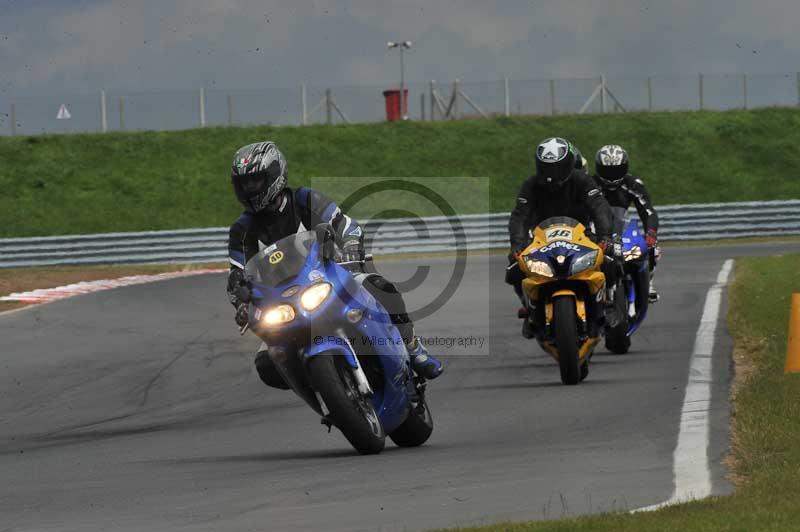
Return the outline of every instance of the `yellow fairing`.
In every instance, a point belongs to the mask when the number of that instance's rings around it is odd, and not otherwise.
[[[602,289],[605,283],[605,277],[599,269],[604,260],[603,252],[594,242],[585,235],[585,228],[581,223],[573,227],[566,225],[553,225],[544,229],[540,227],[535,228],[533,241],[520,255],[518,262],[522,272],[526,273],[526,277],[522,283],[522,288],[530,300],[535,301],[539,299],[539,289],[546,284],[559,281],[560,280],[530,272],[524,259],[527,255],[555,241],[565,241],[599,251],[594,267],[570,277],[569,280],[586,282],[590,293],[593,297]]]
[[[591,354],[596,344],[600,341],[600,337],[594,337],[586,340],[580,348],[578,354],[580,362],[583,362],[589,354]],[[558,349],[553,345],[548,343],[542,344],[542,345],[547,352],[556,360],[558,360]]]
[[[544,303],[545,319],[549,326],[553,321],[553,298],[561,296],[568,296],[574,298],[576,315],[581,321],[586,322],[587,318],[586,302],[571,288],[556,289],[545,301],[540,301],[541,288],[552,283],[563,283],[564,281],[585,283],[590,297],[597,298],[605,284],[605,277],[600,268],[604,260],[603,251],[585,235],[585,228],[581,223],[573,227],[566,225],[552,225],[546,228],[536,227],[533,234],[534,240],[520,255],[518,262],[522,272],[526,275],[522,282],[522,288],[530,301]],[[559,279],[532,272],[528,269],[525,259],[528,255],[555,241],[564,241],[598,250],[597,260],[593,266],[566,279]],[[579,347],[578,355],[581,363],[589,356],[599,341],[599,337],[589,337]],[[546,342],[540,345],[554,358],[558,359],[558,350],[556,346]]]

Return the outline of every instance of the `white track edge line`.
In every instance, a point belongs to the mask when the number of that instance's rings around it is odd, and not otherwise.
[[[672,496],[666,501],[653,505],[632,510],[631,513],[653,511],[667,506],[704,498],[710,496],[712,492],[711,468],[708,460],[710,408],[712,377],[712,357],[723,292],[728,282],[733,264],[733,259],[726,259],[714,283],[708,290],[690,361],[689,375],[682,407],[678,440],[673,456],[674,488]]]

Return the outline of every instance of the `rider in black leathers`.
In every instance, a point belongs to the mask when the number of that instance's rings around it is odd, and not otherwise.
[[[595,159],[595,168],[596,172],[593,177],[611,207],[620,207],[627,210],[630,205],[634,205],[641,220],[649,252],[650,283],[649,288],[649,301],[653,303],[658,301],[659,295],[654,286],[653,279],[658,256],[658,245],[657,233],[659,226],[659,219],[643,181],[639,176],[629,174],[629,157],[627,153],[620,145],[605,145],[597,153]]]
[[[227,289],[230,301],[236,308],[236,323],[241,326],[248,322],[247,303],[240,299],[240,287],[245,284],[244,267],[248,260],[259,252],[260,245],[267,246],[290,235],[307,230],[313,230],[319,223],[330,223],[334,230],[336,243],[348,268],[355,272],[361,270],[365,256],[363,243],[364,235],[360,225],[340,210],[336,204],[319,192],[307,187],[287,188],[286,160],[273,142],[267,141],[243,146],[234,156],[231,178],[237,198],[245,208],[245,212],[231,225],[229,233],[229,261],[231,266]],[[436,378],[444,371],[441,363],[429,354],[414,333],[413,324],[407,313],[402,297],[391,282],[375,273],[365,279],[364,286],[386,309],[406,342],[414,371],[428,379]],[[289,388],[275,369],[269,357],[266,344],[262,343],[256,355],[255,363],[260,377],[267,385],[285,389]]]
[[[576,168],[576,149],[567,141],[560,138],[545,139],[538,147],[536,155],[536,174],[525,180],[518,194],[516,205],[511,214],[509,222],[509,231],[511,252],[505,282],[512,284],[517,295],[523,297],[521,285],[524,276],[518,266],[517,257],[531,242],[531,230],[540,222],[553,216],[567,216],[575,219],[588,228],[594,223],[595,235],[591,235],[608,256],[617,259],[621,253],[621,244],[612,233],[612,216],[610,208],[596,184],[583,170]],[[616,285],[618,264],[614,262],[603,266],[608,288]],[[530,337],[531,333],[527,319],[523,325],[523,335]],[[520,312],[524,314],[527,309],[523,308]]]

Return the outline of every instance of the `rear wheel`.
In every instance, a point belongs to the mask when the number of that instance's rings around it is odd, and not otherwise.
[[[575,303],[572,297],[566,296],[556,298],[553,303],[553,314],[556,344],[558,349],[560,374],[562,383],[566,385],[577,385],[581,380],[581,370],[579,362],[579,347]]]
[[[400,447],[413,447],[421,445],[426,442],[432,433],[433,429],[433,419],[429,407],[423,397],[418,404],[412,410],[405,421],[389,435],[393,442]]]
[[[311,358],[308,363],[308,369],[311,381],[315,389],[321,396],[329,412],[334,425],[338,428],[357,451],[362,454],[377,454],[383,449],[385,442],[385,434],[371,401],[359,391],[350,367],[343,356],[338,356],[331,353],[324,353]]]

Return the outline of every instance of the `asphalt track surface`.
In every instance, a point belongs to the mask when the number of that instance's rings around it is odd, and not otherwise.
[[[420,321],[417,329],[424,337],[484,337],[485,345],[439,347],[448,371],[428,389],[437,428],[428,444],[418,449],[398,449],[389,442],[381,456],[357,456],[338,432],[327,433],[315,414],[294,394],[264,387],[251,366],[256,337],[238,337],[224,293],[224,275],[208,275],[84,295],[0,317],[0,530],[212,530],[415,530],[509,520],[538,519],[647,506],[669,499],[673,486],[672,462],[691,352],[706,292],[726,258],[800,251],[800,243],[667,248],[658,281],[664,295],[634,339],[631,353],[620,357],[599,349],[586,382],[574,388],[560,385],[556,363],[520,335],[513,293],[503,283],[504,257],[470,257],[465,276],[454,296],[436,313]],[[713,366],[714,379],[709,454],[716,494],[730,491],[721,462],[728,449],[728,389],[731,376],[730,345],[723,322],[718,330]],[[427,281],[407,295],[412,309],[421,307],[438,293],[453,271],[448,259],[417,259],[378,265],[390,279],[409,279],[419,261],[432,265]]]

